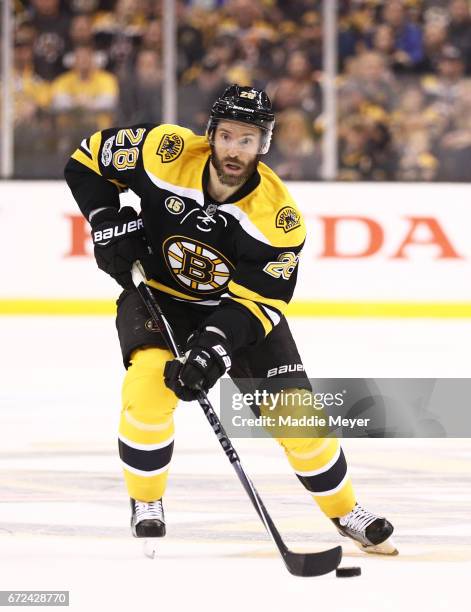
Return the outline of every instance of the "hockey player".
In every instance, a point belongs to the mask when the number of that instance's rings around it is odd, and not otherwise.
[[[305,227],[301,214],[280,178],[259,159],[269,148],[275,119],[265,91],[232,85],[213,103],[205,137],[179,126],[145,124],[105,130],[83,140],[66,165],[65,178],[81,210],[91,224],[96,263],[124,288],[117,302],[117,329],[126,371],[122,393],[122,409],[119,430],[119,452],[132,507],[131,528],[135,537],[159,537],[166,534],[162,501],[173,450],[173,412],[179,400],[194,400],[197,389],[209,390],[226,371],[247,391],[255,391],[254,379],[265,379],[270,371],[270,391],[292,388],[311,389],[284,313],[295,289],[299,254],[305,241]],[[388,540],[393,530],[391,523],[357,504],[343,452],[337,439],[277,437],[297,477],[342,535],[350,537],[363,551],[390,554],[397,552]],[[130,270],[137,258],[143,263],[149,284],[187,354],[184,363],[173,359],[133,287]],[[119,193],[129,188],[142,199],[139,217],[131,207],[120,207]]]

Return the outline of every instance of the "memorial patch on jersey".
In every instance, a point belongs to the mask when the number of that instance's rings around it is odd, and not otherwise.
[[[184,147],[184,142],[181,136],[175,133],[170,134],[164,134],[161,140],[157,149],[157,154],[160,156],[162,163],[167,163],[172,162],[178,158],[182,152]]]
[[[301,225],[301,220],[300,215],[293,207],[289,206],[285,206],[277,214],[275,223],[277,228],[281,228],[286,233],[287,233],[295,229]]]
[[[164,203],[166,208],[168,212],[175,215],[183,213],[185,209],[185,203],[179,197],[171,196],[166,198]]]
[[[173,236],[164,241],[162,248],[165,260],[174,280],[186,289],[195,292],[207,294],[222,290],[228,283],[234,267],[228,259],[215,249],[205,244],[183,236]]]

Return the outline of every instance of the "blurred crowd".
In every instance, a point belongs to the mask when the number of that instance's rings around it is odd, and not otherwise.
[[[471,2],[467,0],[339,0],[338,73],[338,180],[468,181],[471,162]],[[60,177],[64,160],[85,136],[112,125],[162,121],[162,2],[158,0],[16,0],[14,48],[15,175],[19,177]],[[326,125],[322,105],[322,0],[176,0],[178,51],[178,123],[204,134],[210,103],[232,82],[265,88],[272,99],[277,118],[272,147],[266,160],[285,180],[315,180],[320,178],[322,135]]]

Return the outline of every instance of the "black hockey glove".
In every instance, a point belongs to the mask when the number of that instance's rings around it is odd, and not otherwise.
[[[131,267],[135,260],[145,258],[148,254],[148,250],[142,221],[132,207],[127,206],[120,209],[108,208],[95,214],[90,221],[92,228],[92,236],[96,261],[99,268],[110,275],[124,288],[130,289],[134,288],[131,276]]]
[[[188,340],[183,360],[175,359],[166,363],[164,373],[165,383],[181,400],[188,401],[195,400],[199,390],[207,392],[216,382],[231,366],[231,360],[229,354],[229,350],[226,339],[220,334],[212,331],[200,331],[192,334]]]

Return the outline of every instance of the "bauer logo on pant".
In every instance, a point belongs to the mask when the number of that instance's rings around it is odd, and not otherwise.
[[[228,283],[234,267],[227,258],[213,248],[205,244],[180,236],[174,236],[167,239],[163,245],[163,252],[165,260],[174,280],[190,291],[200,293],[211,293],[222,290]]]

